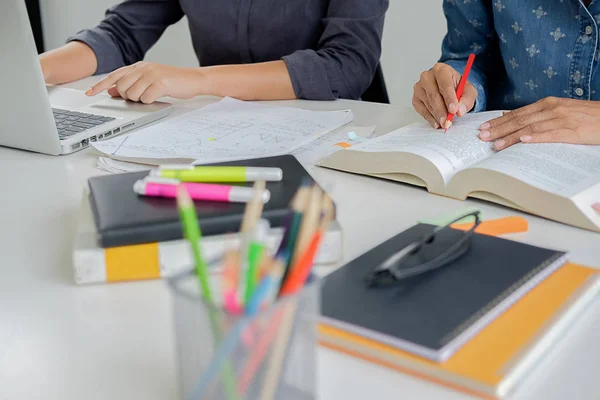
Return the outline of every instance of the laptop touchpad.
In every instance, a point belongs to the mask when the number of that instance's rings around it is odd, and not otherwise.
[[[89,106],[111,97],[103,93],[92,97],[87,97],[83,91],[73,89],[57,87],[47,87],[47,89],[51,104],[54,107],[75,110],[84,107]]]

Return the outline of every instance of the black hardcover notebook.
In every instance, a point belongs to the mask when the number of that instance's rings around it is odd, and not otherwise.
[[[148,172],[131,173],[102,176],[89,179],[91,202],[101,247],[113,247],[182,239],[182,232],[175,199],[138,196],[133,190],[133,186],[136,181],[147,176]],[[304,167],[291,155],[214,164],[219,165],[277,167],[283,169],[283,180],[279,182],[267,182],[267,188],[271,194],[270,201],[264,205],[263,217],[269,220],[272,227],[282,226],[287,217],[291,214],[290,203],[302,181],[307,178],[312,179]],[[246,204],[197,201],[195,203],[203,235],[213,235],[238,232]],[[253,183],[245,183],[244,186],[252,186]]]
[[[369,287],[365,279],[373,269],[401,248],[431,232],[432,226],[420,224],[392,238],[349,263],[326,278],[322,290],[322,314],[324,323],[436,361],[443,361],[447,359],[481,330],[553,272],[566,262],[566,253],[536,247],[513,241],[482,235],[473,236],[470,250],[460,258],[437,270],[388,286]],[[446,229],[435,240],[454,240],[457,231]]]

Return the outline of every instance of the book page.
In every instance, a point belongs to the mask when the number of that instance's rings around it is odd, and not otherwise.
[[[478,137],[480,125],[489,120],[501,116],[501,112],[471,113],[462,118],[456,118],[453,125],[446,134],[441,130],[434,129],[425,122],[413,124],[353,147],[349,150],[368,152],[406,152],[415,154],[427,159],[435,165],[441,173],[446,183],[459,171],[477,163],[495,153],[492,143],[481,141]]]
[[[348,126],[336,132],[322,136],[311,142],[291,152],[304,166],[309,167],[315,166],[319,162],[338,151],[355,146],[370,138],[375,129],[375,126],[357,127],[359,126]],[[348,136],[353,131],[357,136],[352,135]]]
[[[511,176],[537,188],[565,197],[571,197],[600,182],[600,146],[589,146],[554,143],[542,144],[525,144],[521,143],[510,147],[479,163],[476,167],[494,170]]]
[[[91,144],[95,149],[110,157],[115,156],[130,159],[187,159],[196,160],[198,164],[287,154],[311,141],[348,123],[354,118],[350,110],[324,112],[244,102],[226,97],[219,102],[140,130],[126,136]]]

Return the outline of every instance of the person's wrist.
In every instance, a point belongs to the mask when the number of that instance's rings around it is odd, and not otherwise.
[[[52,77],[51,70],[52,70],[47,59],[46,59],[44,55],[40,56],[40,64],[44,80],[47,84],[51,84],[52,82]]]
[[[210,79],[209,77],[210,73],[207,68],[198,67],[200,68],[194,68],[194,72],[195,80],[194,78],[195,86],[195,92],[196,96],[205,95],[212,95],[212,89],[210,86]]]

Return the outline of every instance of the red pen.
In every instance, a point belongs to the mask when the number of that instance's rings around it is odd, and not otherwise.
[[[475,59],[475,54],[470,54],[464,71],[459,83],[456,94],[458,101],[460,101],[466,84],[468,80],[468,77]],[[444,125],[445,128],[444,133],[446,133],[451,126],[455,115],[456,114],[448,113],[447,119]]]

